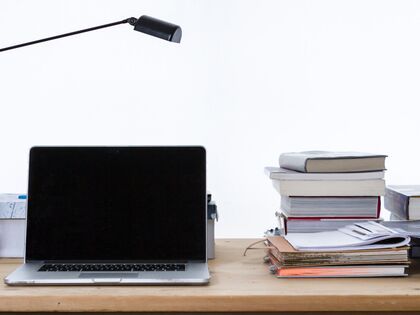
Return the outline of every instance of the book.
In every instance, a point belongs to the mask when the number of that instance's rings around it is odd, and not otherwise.
[[[385,171],[368,172],[346,173],[304,173],[278,167],[265,167],[264,171],[267,176],[271,179],[276,180],[336,180],[366,180],[383,179]]]
[[[355,180],[351,181],[341,180],[333,180],[329,181],[315,180],[308,181],[302,180],[292,180],[294,181],[286,180],[272,180],[273,187],[278,191],[280,195],[291,196],[354,196],[380,196],[385,194],[385,181],[382,179],[378,179],[374,180]]]
[[[281,195],[281,210],[289,217],[299,217],[306,218],[310,217],[317,218],[355,218],[378,218],[380,214],[381,204],[380,197],[350,197],[321,197],[315,196],[311,197],[301,196],[289,196]]]
[[[384,204],[385,208],[398,218],[408,220],[420,220],[420,185],[393,185],[391,186],[387,186],[385,192]]]
[[[339,251],[324,251],[313,252],[297,251],[283,236],[276,236],[274,237],[268,237],[266,242],[267,250],[267,255],[270,265],[270,270],[278,277],[352,277],[403,276],[407,275],[406,270],[408,266],[408,246],[403,247],[384,249],[351,250]]]
[[[406,246],[410,243],[410,237],[374,222],[370,221],[365,223],[358,223],[341,228],[336,231],[331,231],[312,233],[289,233],[283,237],[296,249],[303,251],[337,251],[352,250],[375,249],[382,249]]]
[[[372,277],[388,277],[407,276],[408,265],[366,265],[332,266],[302,266],[286,267],[279,264],[273,256],[269,256],[270,266],[270,271],[275,274],[279,278],[338,278],[351,277],[355,278]]]
[[[285,214],[281,212],[276,212],[277,220],[278,218],[279,225],[284,234],[291,233],[307,233],[327,231],[333,231],[351,224],[362,222],[372,221],[372,219],[366,218],[327,218],[305,217],[289,217]],[[379,219],[373,220],[376,222],[380,222],[383,220],[378,218]]]
[[[306,173],[337,173],[356,172],[379,171],[385,170],[385,161],[386,155],[382,155],[359,152],[346,152],[324,151],[306,151],[302,152],[293,152],[280,154],[279,163],[280,167]]]
[[[273,236],[267,238],[266,244],[267,248],[267,252],[271,254],[284,266],[325,265],[337,265],[372,264],[385,264],[408,263],[408,254],[409,246],[404,246],[395,248],[379,249],[348,250],[326,251],[319,251],[315,252],[307,251],[300,251],[294,248],[287,240],[284,236]]]

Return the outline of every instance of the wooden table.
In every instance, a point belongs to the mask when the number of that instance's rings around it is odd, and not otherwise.
[[[267,271],[267,266],[262,262],[263,252],[258,250],[250,251],[246,257],[242,256],[243,249],[254,240],[236,239],[238,240],[217,240],[216,260],[209,262],[212,275],[211,284],[202,287],[180,286],[147,286],[123,287],[101,286],[79,287],[75,286],[21,287],[9,287],[0,283],[0,312],[172,312],[306,312],[331,311],[420,311],[420,274],[410,276],[406,278],[346,279],[277,279]],[[0,260],[0,276],[4,277],[18,266],[18,261]]]

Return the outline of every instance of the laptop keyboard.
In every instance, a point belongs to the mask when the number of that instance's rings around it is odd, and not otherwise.
[[[43,272],[77,272],[83,271],[94,272],[96,271],[105,272],[109,271],[110,272],[116,271],[120,272],[122,271],[126,272],[133,271],[135,272],[140,271],[185,271],[185,264],[102,264],[69,264],[61,263],[59,264],[46,264],[42,265],[38,271]]]

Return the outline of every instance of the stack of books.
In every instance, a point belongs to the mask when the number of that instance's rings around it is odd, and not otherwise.
[[[384,201],[385,208],[391,212],[391,221],[387,222],[387,226],[397,229],[408,234],[412,237],[411,244],[410,258],[420,259],[420,185],[393,185],[391,186],[387,186]]]
[[[266,241],[267,251],[266,261],[270,264],[269,270],[278,277],[306,278],[311,277],[372,277],[395,276],[406,276],[408,265],[408,253],[410,238],[375,222],[365,222],[347,226],[336,231],[309,233],[294,233],[283,236],[276,236],[268,237]]]
[[[384,172],[386,155],[378,155],[366,153],[349,152],[306,151],[306,152],[280,154],[279,167],[266,167],[265,171],[272,181],[274,187],[281,196],[281,202],[280,211],[275,212],[284,233],[299,232],[308,232],[331,231],[350,224],[363,221],[378,220],[380,216],[381,204],[381,197],[385,192]]]

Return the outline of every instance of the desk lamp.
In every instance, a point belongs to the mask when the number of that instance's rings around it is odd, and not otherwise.
[[[121,21],[111,23],[85,29],[68,33],[37,40],[3,48],[0,48],[0,52],[18,48],[35,44],[48,41],[70,36],[79,34],[100,29],[127,23],[134,26],[134,30],[156,37],[172,42],[180,43],[182,35],[182,31],[180,26],[154,18],[149,16],[144,15],[137,19],[133,17],[125,19]]]

